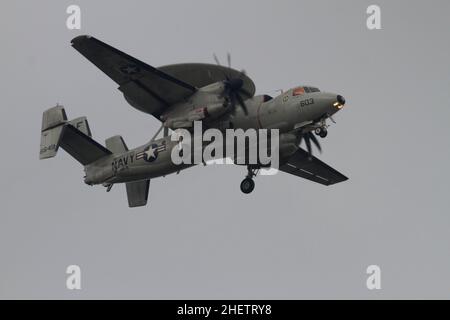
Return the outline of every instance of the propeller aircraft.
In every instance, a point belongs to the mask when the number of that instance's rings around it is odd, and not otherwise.
[[[344,107],[346,101],[342,95],[330,92],[323,92],[314,86],[299,86],[286,91],[275,97],[267,95],[255,95],[255,85],[245,72],[231,68],[231,55],[227,55],[228,66],[222,66],[214,54],[216,64],[194,63],[176,64],[155,68],[91,36],[84,35],[73,38],[71,46],[117,83],[125,99],[131,106],[158,119],[162,126],[148,143],[130,150],[120,135],[106,139],[104,146],[93,139],[86,117],[80,117],[69,121],[63,106],[58,105],[43,112],[40,151],[40,159],[55,157],[60,146],[84,166],[85,173],[84,182],[89,185],[104,185],[108,192],[114,184],[125,183],[129,207],[135,207],[147,205],[150,180],[186,169],[193,164],[174,164],[171,158],[171,150],[179,144],[172,140],[168,130],[186,129],[191,131],[196,121],[200,121],[205,129],[214,128],[223,131],[229,129],[279,129],[279,170],[324,185],[332,185],[349,179],[311,154],[313,145],[321,152],[321,147],[317,137],[326,138],[329,119],[334,122],[332,116]],[[247,176],[241,183],[241,191],[247,194],[253,191],[255,184],[253,179],[261,168],[259,164],[247,164]],[[162,132],[162,137],[156,138]],[[300,147],[304,142],[305,148]]]

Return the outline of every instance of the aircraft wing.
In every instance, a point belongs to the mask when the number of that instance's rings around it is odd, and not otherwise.
[[[122,91],[127,101],[133,106],[142,111],[153,115],[158,118],[166,107],[192,95],[197,89],[196,87],[170,75],[139,60],[91,36],[84,35],[74,38],[71,43],[73,47],[100,69],[119,85],[119,90]]]
[[[330,185],[348,180],[348,178],[312,155],[311,160],[308,159],[308,153],[304,150],[300,148],[294,155],[290,157],[286,163],[280,166],[279,170],[325,185]]]

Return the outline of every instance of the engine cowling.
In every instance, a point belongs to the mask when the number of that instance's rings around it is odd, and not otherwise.
[[[199,107],[194,109],[190,111],[184,116],[179,117],[169,118],[164,122],[164,126],[168,127],[172,129],[183,128],[188,128],[193,127],[193,122],[195,121],[214,120],[218,118],[224,114],[228,109],[226,104],[213,104],[206,107]]]
[[[288,158],[298,150],[297,139],[296,135],[295,135],[291,133],[283,133],[285,134],[280,134],[279,142],[279,146],[280,158],[284,159]]]

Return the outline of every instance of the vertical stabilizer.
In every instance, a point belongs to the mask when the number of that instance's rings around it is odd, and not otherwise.
[[[105,140],[106,148],[111,151],[111,152],[116,154],[121,153],[127,152],[128,150],[128,148],[123,139],[120,135],[116,135]]]
[[[40,153],[40,159],[44,159],[54,157],[56,154],[58,149],[62,131],[67,121],[67,117],[63,106],[58,105],[54,107],[47,110],[43,113],[42,122],[41,132]]]
[[[147,204],[149,189],[150,180],[145,180],[141,181],[131,182],[126,183],[126,188],[129,207],[135,207],[144,206]]]

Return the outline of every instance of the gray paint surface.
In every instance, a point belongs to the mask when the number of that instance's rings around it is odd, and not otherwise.
[[[376,1],[382,8],[382,31],[368,31],[365,24],[368,1],[312,2],[280,1],[202,1],[186,2],[170,1],[132,2],[79,1],[82,11],[82,30],[72,31],[65,29],[66,9],[71,1],[44,1],[39,3],[11,1],[0,4],[0,30],[2,37],[1,112],[2,159],[0,245],[0,298],[427,298],[449,298],[450,283],[448,169],[449,159],[449,86],[448,1]],[[65,105],[69,118],[87,115],[94,138],[99,141],[120,133],[130,148],[146,142],[158,128],[158,121],[128,106],[114,83],[70,47],[70,39],[79,34],[91,34],[154,66],[186,62],[211,62],[214,51],[225,64],[227,51],[231,51],[233,68],[244,68],[255,83],[259,94],[307,83],[346,96],[347,104],[322,144],[324,152],[319,158],[341,169],[351,179],[330,189],[286,174],[257,178],[255,192],[245,197],[238,188],[245,169],[231,166],[197,167],[151,182],[148,207],[128,209],[124,186],[116,186],[108,195],[103,188],[84,186],[82,167],[62,151],[55,160],[39,161],[37,156],[42,111],[58,102]],[[70,291],[65,288],[66,266],[77,263],[82,269],[82,291]],[[365,268],[374,263],[382,269],[382,291],[367,291]]]

